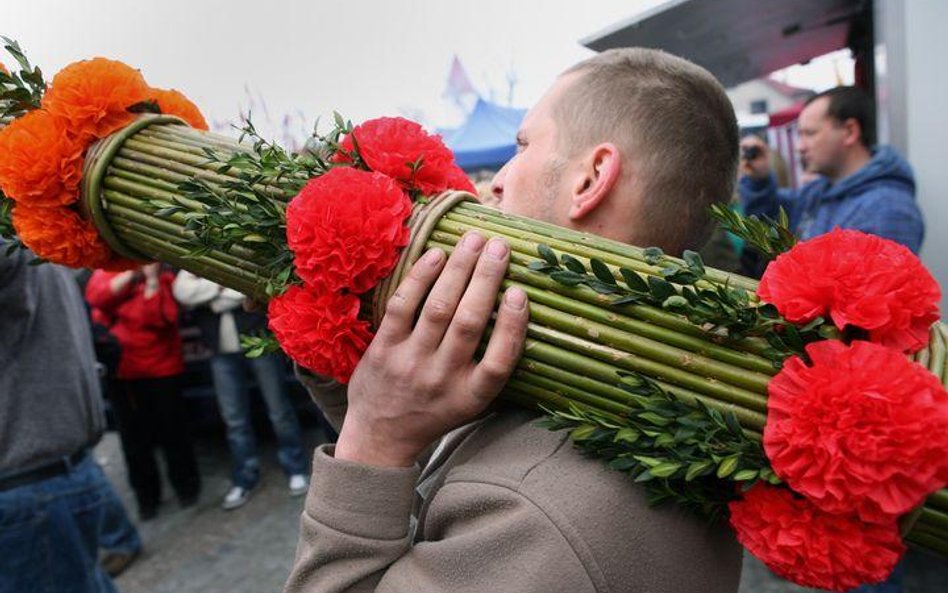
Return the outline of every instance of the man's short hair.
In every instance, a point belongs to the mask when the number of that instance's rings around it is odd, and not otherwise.
[[[621,48],[603,52],[570,68],[564,74],[578,73],[580,78],[568,88],[554,107],[562,149],[571,154],[607,141],[615,143],[627,160],[631,157],[644,199],[644,236],[639,241],[648,245],[663,245],[670,250],[698,249],[705,243],[713,227],[708,212],[711,203],[729,203],[733,195],[738,159],[739,134],[733,108],[722,86],[708,71],[688,61],[657,50],[638,48]]]
[[[823,97],[828,98],[827,116],[841,124],[850,119],[856,120],[860,127],[860,140],[863,146],[870,149],[875,143],[875,108],[873,100],[865,91],[856,87],[848,86],[839,86],[815,95],[806,101],[806,106]]]

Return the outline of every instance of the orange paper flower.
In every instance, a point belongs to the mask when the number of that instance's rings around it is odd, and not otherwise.
[[[8,75],[10,74],[8,69],[3,65],[5,64],[0,63],[0,72],[1,72]]]
[[[95,58],[73,63],[62,70],[53,78],[52,83],[42,101],[42,106],[51,113],[66,120],[71,133],[81,138],[102,138],[126,125],[135,118],[135,114],[128,112],[128,108],[149,98],[150,89],[140,72],[123,63],[103,58]]]
[[[33,208],[19,204],[13,208],[12,221],[19,239],[39,257],[55,263],[75,268],[80,267],[97,268],[111,261],[112,257],[110,249],[99,236],[92,224],[84,220],[72,209],[63,207],[49,208]]]
[[[204,117],[196,105],[180,92],[174,89],[167,90],[161,89],[151,89],[149,98],[157,102],[162,114],[173,115],[181,118],[194,128],[202,130],[208,130],[208,125]]]
[[[69,205],[77,200],[82,168],[85,143],[69,134],[66,123],[43,110],[34,110],[17,119],[0,132],[0,186],[6,195],[19,203],[37,207],[52,207]]]

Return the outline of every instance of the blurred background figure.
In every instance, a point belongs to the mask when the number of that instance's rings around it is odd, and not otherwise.
[[[303,495],[308,489],[307,457],[304,451],[301,427],[286,388],[284,359],[278,354],[270,354],[251,359],[245,356],[240,346],[239,335],[266,328],[266,318],[263,314],[243,310],[244,295],[182,270],[174,280],[173,294],[181,304],[190,307],[206,343],[215,352],[210,362],[218,405],[226,426],[228,442],[232,458],[232,484],[221,505],[226,510],[236,509],[246,503],[260,480],[260,463],[253,426],[250,401],[250,373],[252,373],[265,403],[270,421],[278,441],[278,459],[288,479],[289,493],[294,496]]]
[[[161,481],[154,449],[162,449],[171,484],[182,508],[196,504],[200,490],[200,479],[182,396],[181,378],[184,368],[178,324],[178,307],[170,289],[175,275],[154,262],[134,271],[116,272],[96,271],[89,280],[85,294],[95,316],[106,324],[121,346],[121,352],[112,402],[131,485],[137,499],[141,520],[147,520],[156,516],[161,500]]]
[[[781,206],[788,213],[792,231],[802,239],[808,239],[828,232],[836,227],[859,230],[896,241],[918,254],[924,237],[924,222],[915,198],[915,182],[911,167],[892,147],[875,145],[874,104],[865,91],[852,87],[837,87],[811,97],[800,114],[798,149],[807,171],[818,176],[796,191],[779,188],[769,160],[770,150],[757,136],[747,136],[742,141],[741,178],[739,188],[741,202],[747,214],[764,215],[775,218]]]
[[[29,265],[34,256],[26,250],[0,257],[0,366],[0,398],[4,412],[0,416],[0,558],[4,559],[0,577],[0,592],[53,591],[66,593],[114,592],[114,585],[99,563],[100,526],[112,516],[133,530],[111,484],[89,452],[106,428],[87,313],[72,272],[53,264]],[[137,533],[124,535],[140,545]],[[0,250],[8,245],[0,238]]]

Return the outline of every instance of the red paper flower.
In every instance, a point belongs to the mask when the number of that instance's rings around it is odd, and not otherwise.
[[[390,273],[398,259],[399,249],[408,243],[410,233],[404,222],[411,213],[412,202],[395,181],[385,175],[341,166],[309,181],[287,207],[287,242],[294,254],[297,274],[308,284],[330,291],[347,290],[358,294],[368,290]]]
[[[862,584],[882,582],[891,573],[905,549],[894,520],[884,525],[863,524],[851,516],[823,513],[805,499],[797,498],[788,490],[758,483],[745,494],[743,500],[730,503],[731,524],[740,543],[778,575],[800,585],[833,591],[846,591]]]
[[[934,278],[911,251],[895,242],[857,231],[835,229],[829,233],[801,243],[778,258],[768,266],[758,289],[759,296],[765,301],[773,304],[789,322],[804,323],[828,313],[839,328],[852,325],[869,331],[871,340],[903,351],[916,351],[927,344],[930,326],[939,319],[940,288]]]
[[[427,195],[434,195],[449,189],[461,190],[476,193],[474,185],[456,164],[452,153],[438,135],[428,135],[419,124],[403,118],[384,117],[367,121],[353,129],[352,134],[355,138],[362,158],[370,169],[395,178],[408,189],[416,189]],[[351,152],[354,148],[352,138],[348,136],[339,144],[343,149]],[[341,153],[337,153],[336,162],[348,162],[347,158]],[[414,163],[418,163],[417,169],[411,170]]]
[[[50,208],[33,208],[17,204],[12,211],[12,222],[18,237],[38,257],[55,263],[75,268],[83,267],[98,268],[112,261],[111,251],[101,238],[95,228],[72,210],[64,207]]]
[[[78,199],[78,189],[81,179],[85,143],[68,133],[65,122],[40,109],[34,110],[15,120],[0,132],[0,185],[6,195],[19,203],[35,207],[54,207],[72,204]]]
[[[769,382],[768,414],[762,442],[775,472],[795,491],[826,512],[855,512],[864,521],[884,523],[920,504],[925,497],[948,482],[948,396],[937,377],[895,351],[873,343],[858,341],[849,346],[835,340],[809,344],[806,351],[814,364],[808,368],[797,356],[786,361],[781,372]]]
[[[54,78],[42,101],[42,107],[51,113],[68,121],[68,127],[75,136],[87,139],[104,137],[126,125],[136,117],[126,109],[148,99],[150,89],[140,72],[120,62],[101,58],[76,62],[61,70]]]
[[[360,304],[359,298],[353,295],[330,292],[317,293],[309,289],[292,285],[283,295],[273,298],[268,305],[269,325],[286,354],[296,362],[318,374],[332,377],[342,383],[347,383],[354,369],[372,338],[368,323],[358,319]]]
[[[179,91],[174,89],[166,90],[152,88],[149,93],[149,99],[153,100],[157,103],[162,114],[173,115],[181,118],[194,128],[202,130],[208,130],[208,125],[204,117],[196,105],[183,94]]]

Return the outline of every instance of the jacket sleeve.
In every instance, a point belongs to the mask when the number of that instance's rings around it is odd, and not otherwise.
[[[123,290],[118,293],[113,293],[110,285],[111,280],[118,274],[101,270],[95,270],[91,276],[87,284],[85,293],[86,299],[90,306],[96,309],[99,309],[109,315],[113,314],[116,307],[131,297],[133,292],[131,283]]]
[[[347,409],[346,386],[330,378],[317,375],[298,365],[294,365],[296,375],[307,391],[312,399],[334,430],[338,433],[341,429]]]
[[[796,192],[786,189],[778,188],[775,177],[772,173],[767,179],[755,179],[745,175],[740,180],[738,186],[740,201],[746,215],[766,216],[775,220],[781,207],[787,212],[793,226],[797,218],[797,210],[800,202]]]
[[[525,496],[505,486],[483,482],[457,482],[444,485],[438,492],[437,505],[451,510],[445,513],[431,507],[428,514],[439,514],[450,522],[438,528],[441,536],[412,547],[410,525],[411,510],[418,469],[379,469],[332,459],[332,448],[324,446],[316,452],[313,465],[313,481],[301,520],[301,531],[296,560],[284,593],[399,592],[479,593],[503,589],[525,593],[559,591],[583,593],[595,590],[578,556],[551,519]]]
[[[212,281],[201,278],[187,271],[181,270],[176,276],[172,285],[173,296],[178,302],[186,307],[195,307],[209,303],[221,293],[221,286]]]

